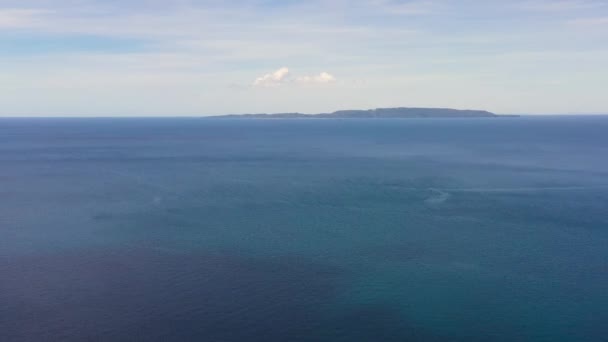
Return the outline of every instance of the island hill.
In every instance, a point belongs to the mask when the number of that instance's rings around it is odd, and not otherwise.
[[[366,110],[342,110],[331,113],[312,114],[292,113],[262,114],[235,114],[216,116],[211,116],[208,118],[240,118],[263,119],[291,119],[324,118],[342,118],[346,119],[353,118],[471,118],[494,117],[505,117],[509,115],[497,115],[488,111],[478,110],[462,110],[443,108],[412,108],[400,107],[398,108],[382,108]]]

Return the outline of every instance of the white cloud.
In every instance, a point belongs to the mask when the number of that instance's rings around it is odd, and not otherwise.
[[[269,86],[278,86],[282,84],[288,80],[289,72],[290,74],[288,67],[283,67],[272,73],[267,74],[257,78],[253,83],[254,86],[268,87]]]
[[[314,76],[305,76],[296,78],[296,82],[301,83],[305,83],[309,84],[320,83],[320,84],[327,83],[331,83],[336,81],[336,78],[332,75],[326,72],[323,72],[319,74]]]
[[[336,78],[331,74],[326,72],[322,72],[318,75],[306,76],[299,76],[292,79],[290,71],[287,67],[282,67],[274,72],[266,74],[255,79],[253,83],[253,87],[275,87],[283,85],[298,83],[296,84],[325,84],[335,82]]]

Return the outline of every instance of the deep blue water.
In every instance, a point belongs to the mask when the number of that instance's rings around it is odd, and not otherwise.
[[[0,341],[523,341],[606,341],[608,337],[608,117],[524,117],[496,119],[328,120],[100,119],[0,119]]]

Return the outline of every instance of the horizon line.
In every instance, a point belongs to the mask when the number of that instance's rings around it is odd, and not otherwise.
[[[0,119],[15,119],[26,118],[37,119],[52,118],[63,119],[78,118],[82,119],[121,118],[129,119],[130,118],[184,118],[218,118],[218,116],[241,115],[245,115],[249,114],[254,115],[264,114],[268,115],[279,114],[286,114],[295,113],[308,115],[312,116],[326,113],[309,114],[294,112],[282,112],[278,113],[258,113],[236,114],[235,113],[227,114],[191,115],[167,115],[163,114],[159,115],[30,115],[10,116],[0,115]],[[531,114],[511,113],[497,113],[489,112],[498,116],[510,116],[533,117],[564,116],[608,116],[608,112],[604,113],[535,113]],[[438,117],[437,119],[451,119],[448,117]],[[345,118],[333,118],[342,120]],[[470,117],[471,119],[475,119],[477,117]],[[461,116],[457,119],[463,119]],[[353,120],[358,118],[349,118]],[[369,118],[360,118],[364,120]],[[408,118],[412,120],[417,118]],[[429,119],[427,118],[418,118],[421,119]],[[279,120],[282,118],[277,118],[275,119]],[[323,118],[326,119],[333,119],[331,118]],[[385,119],[392,119],[390,118],[382,118]]]

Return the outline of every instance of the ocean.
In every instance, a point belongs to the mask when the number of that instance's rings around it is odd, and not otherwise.
[[[443,341],[608,341],[608,116],[525,116],[514,118],[430,119],[357,119],[263,120],[184,118],[0,118],[0,341]]]

